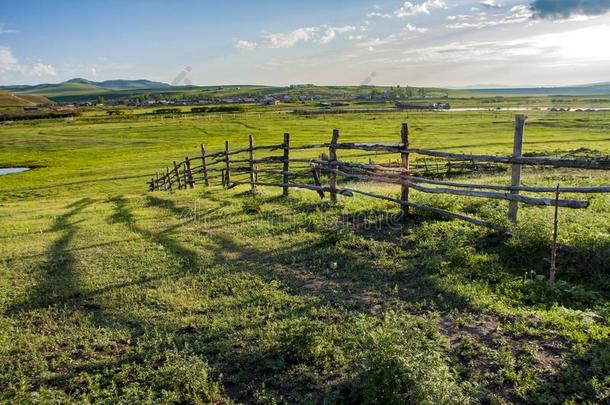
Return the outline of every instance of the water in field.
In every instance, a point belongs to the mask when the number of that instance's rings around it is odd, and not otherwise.
[[[4,175],[16,173],[24,172],[32,169],[25,167],[16,167],[14,168],[0,168],[0,175]]]

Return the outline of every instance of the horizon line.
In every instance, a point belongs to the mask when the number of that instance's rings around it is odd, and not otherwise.
[[[306,83],[272,84],[230,83],[198,84],[193,83],[187,84],[173,84],[163,81],[143,78],[133,79],[122,78],[100,79],[89,79],[82,77],[74,77],[74,78],[56,82],[45,82],[34,84],[1,84],[0,88],[19,86],[30,86],[57,85],[69,82],[75,80],[84,80],[95,83],[99,83],[107,81],[147,81],[160,83],[174,87],[225,87],[230,86],[269,87],[313,86],[318,87],[396,87],[435,88],[454,90],[518,89],[539,89],[565,87],[581,87],[599,85],[610,84],[610,79],[607,81],[583,83],[536,85],[524,85],[490,84],[446,85],[422,85],[400,84],[387,84],[383,83],[373,84],[326,84]]]

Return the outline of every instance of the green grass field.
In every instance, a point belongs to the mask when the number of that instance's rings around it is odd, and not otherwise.
[[[401,122],[410,123],[412,146],[458,152],[511,154],[514,118],[510,112],[417,112],[299,116],[270,111],[163,118],[138,113],[112,118],[92,111],[71,121],[43,120],[0,126],[0,164],[37,167],[28,172],[0,177],[0,403],[94,402],[121,403],[599,403],[610,401],[610,195],[566,195],[591,200],[588,210],[560,210],[559,242],[574,248],[559,255],[559,281],[552,287],[541,277],[548,275],[552,221],[552,208],[520,207],[520,223],[509,236],[416,211],[403,228],[386,224],[400,210],[396,206],[364,197],[342,198],[336,207],[309,191],[292,191],[289,198],[281,199],[281,189],[262,188],[257,196],[248,195],[246,186],[227,191],[216,185],[186,191],[147,193],[146,180],[170,162],[197,155],[200,142],[215,152],[228,138],[234,148],[246,145],[250,133],[258,144],[280,144],[283,132],[290,132],[293,145],[328,142],[333,128],[340,128],[342,141],[398,141]],[[525,152],[558,155],[576,151],[597,156],[610,156],[610,113],[552,113],[531,110],[526,128]],[[412,193],[412,200],[505,224],[506,202]],[[609,185],[610,173],[572,170],[526,169],[522,182],[527,185]],[[468,175],[469,180],[508,184],[508,171],[485,177]],[[358,183],[360,188],[397,196],[397,187]],[[372,156],[376,162],[387,162],[389,156]],[[315,150],[299,156],[315,156]]]

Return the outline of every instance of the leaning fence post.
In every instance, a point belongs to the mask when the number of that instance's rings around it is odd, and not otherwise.
[[[225,141],[225,160],[226,166],[225,171],[225,178],[226,176],[225,183],[226,187],[229,187],[231,182],[230,165],[230,157],[229,155],[230,153],[229,140]]]
[[[182,188],[181,183],[181,181],[179,171],[179,167],[176,161],[173,162],[174,165],[175,173],[178,186],[179,191]]]
[[[194,188],[194,182],[193,180],[189,157],[185,157],[185,182],[191,189]]]
[[[325,198],[324,197],[324,191],[322,190],[322,186],[320,178],[320,166],[318,165],[316,166],[311,168],[315,186],[316,186],[320,188],[317,192],[321,199]]]
[[[330,197],[332,202],[337,202],[337,198],[336,181],[337,175],[336,171],[338,167],[337,161],[336,146],[339,136],[339,130],[334,128],[331,142],[329,148],[329,158],[330,168],[329,179]]]
[[[283,152],[283,181],[284,185],[283,190],[283,196],[286,197],[289,195],[289,189],[288,185],[289,181],[289,157],[290,137],[289,133],[284,133]]]
[[[524,129],[525,123],[527,116],[523,114],[517,114],[515,117],[515,124],[514,139],[513,158],[522,158]],[[512,163],[511,183],[511,187],[519,187],[521,182],[521,164]],[[508,218],[513,223],[517,223],[518,211],[518,201],[509,201],[509,207]],[[511,194],[519,194],[519,190],[511,189]]]
[[[406,182],[402,182],[401,189],[401,200],[405,202],[409,201],[409,180],[408,176],[410,175],[410,155],[407,151],[409,147],[409,128],[407,123],[403,123],[401,130],[401,140],[403,145],[402,149],[406,152],[401,153],[402,166],[405,176]],[[409,214],[409,207],[403,203],[402,208],[402,220],[405,221]]]
[[[204,182],[205,186],[209,186],[208,171],[207,172],[206,158],[206,154],[205,145],[201,143],[201,149],[202,167],[202,171],[204,178]]]
[[[249,135],[249,163],[250,177],[250,181],[251,191],[254,192],[256,191],[256,187],[254,161],[254,140],[253,135]]]

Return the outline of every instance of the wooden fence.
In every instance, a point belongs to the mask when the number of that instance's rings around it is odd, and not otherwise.
[[[291,146],[289,134],[285,133],[281,144],[255,146],[254,139],[250,134],[248,148],[232,150],[227,140],[223,151],[208,153],[203,143],[197,156],[187,157],[181,162],[175,162],[149,181],[149,191],[194,188],[197,183],[208,186],[213,182],[220,183],[225,188],[229,189],[239,185],[249,185],[253,192],[257,186],[282,187],[284,197],[289,195],[290,188],[299,188],[316,191],[322,199],[328,193],[331,201],[336,202],[338,195],[351,196],[359,194],[396,203],[402,207],[403,218],[407,218],[410,208],[429,212],[500,230],[498,226],[483,220],[414,202],[409,193],[410,189],[425,193],[453,195],[504,200],[509,202],[508,216],[511,222],[517,222],[518,204],[525,204],[580,209],[587,208],[589,204],[587,200],[561,199],[559,193],[610,193],[610,186],[572,187],[538,187],[521,185],[521,167],[525,165],[597,170],[610,170],[610,159],[567,159],[540,157],[524,157],[522,153],[526,116],[517,114],[514,135],[514,148],[512,156],[498,156],[451,153],[410,147],[410,135],[408,123],[402,124],[399,143],[341,143],[339,130],[334,130],[330,143]],[[417,175],[411,164],[411,154],[447,160],[448,171],[452,169],[451,162],[508,164],[512,167],[510,185],[476,184],[429,178]],[[344,161],[339,156],[340,150],[358,150],[366,153],[377,152],[400,155],[400,164],[396,166]],[[400,185],[401,189],[400,199],[337,185],[340,178]],[[324,153],[317,159],[291,158],[290,151],[323,149]],[[554,198],[525,196],[520,192],[537,193],[555,193]],[[257,151],[281,151],[282,155],[268,156],[255,156]],[[327,180],[327,185],[322,184],[323,174]]]

